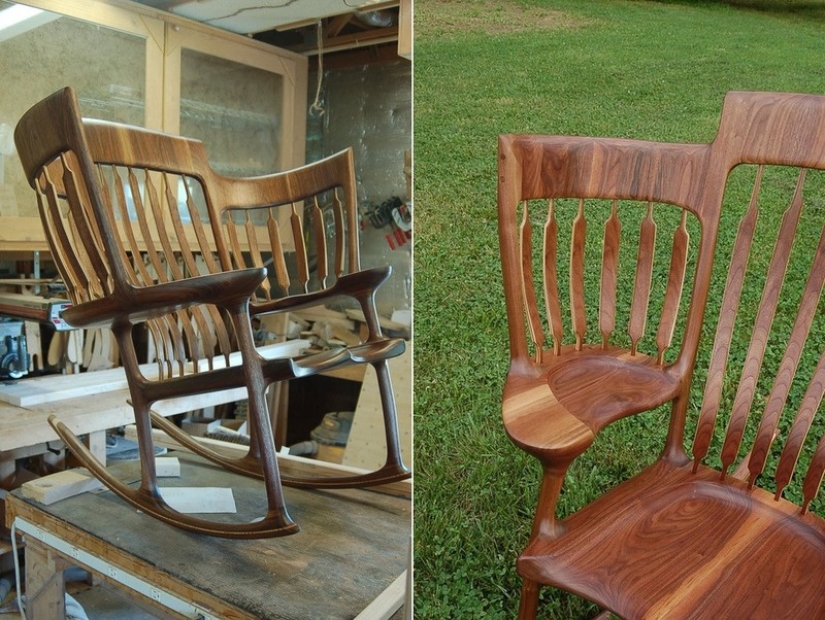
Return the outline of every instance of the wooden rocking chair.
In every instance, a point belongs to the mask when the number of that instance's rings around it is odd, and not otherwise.
[[[329,488],[373,485],[408,478],[398,444],[395,405],[386,361],[404,351],[404,340],[383,337],[374,303],[375,290],[389,277],[390,268],[362,270],[359,262],[358,229],[352,154],[350,150],[292,171],[254,178],[226,178],[212,171],[201,142],[107,122],[81,119],[75,94],[67,87],[32,107],[19,122],[14,137],[29,182],[36,191],[41,218],[52,255],[67,286],[73,306],[62,315],[74,328],[110,327],[116,336],[129,386],[138,433],[142,480],[136,490],[115,479],[63,423],[53,418],[50,423],[83,464],[117,494],[146,513],[184,529],[217,536],[240,538],[280,536],[298,531],[284,505],[281,484]],[[265,391],[270,384],[364,362],[376,367],[384,413],[387,459],[382,469],[362,475],[325,478],[280,477]],[[178,513],[165,504],[158,488],[152,440],[152,421],[193,451],[239,473],[264,479],[269,511],[261,521],[243,524],[218,523]],[[265,349],[256,349],[250,317],[320,305],[341,295],[356,299],[365,316],[370,336],[359,345],[284,359],[267,357]],[[150,409],[157,401],[244,386],[248,394],[249,452],[240,460],[220,456]],[[158,356],[157,377],[145,375],[138,363],[135,326],[144,322]],[[303,230],[304,210],[312,217],[311,231]],[[267,263],[274,265],[274,279],[267,279]]]
[[[499,201],[500,237],[512,359],[503,395],[503,422],[511,440],[540,461],[544,472],[531,538],[516,567],[523,580],[519,618],[535,618],[541,586],[552,585],[590,600],[623,618],[825,618],[825,519],[816,498],[825,472],[825,423],[815,417],[825,391],[825,322],[820,298],[825,278],[825,226],[822,173],[825,168],[825,97],[762,93],[730,93],[726,98],[716,139],[708,145],[670,144],[628,140],[516,135],[499,138]],[[663,451],[650,466],[565,519],[556,518],[557,503],[568,468],[616,420],[670,403],[671,412]],[[699,346],[708,299],[719,308],[713,348]],[[557,269],[569,240],[570,271]],[[648,317],[659,316],[655,333],[645,329]],[[686,450],[686,428],[695,429],[692,445]],[[562,311],[567,307],[572,319],[566,332]]]

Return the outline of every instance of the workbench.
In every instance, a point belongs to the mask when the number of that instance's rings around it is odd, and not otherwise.
[[[403,596],[411,533],[411,508],[409,499],[362,490],[327,491],[284,488],[289,512],[302,529],[297,535],[267,540],[228,540],[185,532],[140,513],[108,491],[86,493],[45,506],[14,491],[7,498],[7,524],[25,535],[27,596],[31,618],[63,619],[63,568],[78,564],[136,599],[141,605],[174,618],[292,619],[317,618],[388,618],[399,606]],[[162,486],[231,487],[238,507],[237,515],[209,515],[217,520],[247,521],[264,514],[266,503],[262,482],[233,474],[192,455],[180,453],[181,478],[160,479]],[[138,462],[125,462],[110,468],[120,479],[132,482],[139,478]]]

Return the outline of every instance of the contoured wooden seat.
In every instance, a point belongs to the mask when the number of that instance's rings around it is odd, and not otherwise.
[[[374,485],[410,477],[399,452],[395,406],[386,360],[404,351],[404,341],[382,335],[375,307],[374,292],[390,275],[389,267],[364,270],[360,267],[353,159],[349,150],[295,170],[253,178],[228,178],[213,172],[201,142],[127,126],[81,118],[74,93],[69,87],[36,104],[20,119],[14,137],[29,182],[36,191],[41,218],[52,255],[67,286],[73,305],[63,316],[73,327],[110,327],[117,338],[135,412],[141,457],[142,481],[136,490],[114,479],[62,422],[53,418],[52,425],[78,458],[114,492],[146,513],[185,529],[225,537],[269,537],[297,532],[284,504],[280,482],[296,486],[333,488]],[[364,362],[375,366],[383,407],[387,454],[385,466],[368,474],[325,478],[280,476],[265,392],[270,384]],[[164,502],[157,485],[151,431],[153,421],[192,450],[232,470],[264,480],[270,511],[261,521],[245,524],[217,523],[177,513]],[[364,313],[370,335],[360,345],[280,359],[255,346],[250,317],[320,305],[341,295],[356,299]],[[249,451],[242,459],[227,458],[202,445],[150,408],[158,401],[244,386],[248,393]],[[157,375],[147,375],[138,364],[135,326],[145,322],[157,354]],[[304,212],[310,215],[311,226],[304,227]]]
[[[503,424],[512,441],[541,461],[544,473],[530,541],[516,564],[524,581],[519,618],[535,618],[541,586],[552,585],[588,599],[623,618],[825,618],[825,522],[816,499],[825,469],[825,423],[817,414],[825,388],[825,321],[820,298],[825,278],[825,219],[822,215],[825,161],[825,97],[763,93],[731,93],[726,96],[717,138],[707,146],[610,139],[509,135],[499,138],[499,202],[500,236],[512,359],[503,395]],[[556,506],[568,468],[612,421],[668,403],[672,411],[660,457],[640,473],[565,519],[556,518]],[[707,347],[699,349],[703,329],[709,333]],[[569,252],[569,272],[559,267]],[[716,310],[704,317],[709,298]],[[685,442],[688,427],[694,440]]]

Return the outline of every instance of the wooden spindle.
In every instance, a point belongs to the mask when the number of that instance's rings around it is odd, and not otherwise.
[[[546,312],[550,329],[553,339],[553,348],[555,356],[560,354],[563,335],[563,327],[559,296],[557,263],[558,255],[558,224],[555,214],[555,203],[551,198],[548,202],[548,210],[547,217],[544,227],[543,244],[544,248],[543,255],[543,277]]]
[[[527,317],[528,328],[533,342],[536,348],[536,359],[540,363],[543,355],[544,336],[537,307],[534,279],[532,265],[533,258],[532,235],[532,227],[529,217],[529,208],[528,201],[523,201],[522,219],[519,228],[519,241],[521,257],[520,267],[522,298]]]
[[[51,225],[45,231],[51,236],[50,247],[56,249],[58,256],[54,257],[57,263],[63,267],[64,271],[63,275],[75,297],[74,302],[90,301],[92,291],[87,272],[80,261],[78,254],[73,248],[66,226],[68,221],[62,217],[56,188],[54,183],[50,177],[48,168],[44,168],[41,177],[41,183],[36,187],[39,208]]]
[[[290,218],[297,263],[297,271],[298,279],[302,286],[303,292],[308,292],[309,272],[309,266],[307,253],[303,233],[302,219],[298,212],[298,205],[292,202],[292,212]]]
[[[275,271],[276,281],[282,290],[285,296],[289,294],[290,280],[281,238],[279,225],[275,216],[274,209],[270,209],[267,221],[267,227],[270,243],[272,259]]]
[[[316,259],[317,263],[316,272],[322,288],[326,288],[326,279],[328,274],[326,233],[323,213],[319,207],[317,195],[313,200],[312,214],[313,229],[316,245]]]
[[[584,282],[585,262],[586,222],[584,214],[584,199],[579,200],[578,212],[573,222],[572,229],[570,271],[570,294],[572,329],[576,339],[575,348],[581,350],[586,333],[585,292]]]
[[[103,296],[104,291],[109,292],[109,271],[102,258],[103,254],[99,235],[95,234],[89,219],[88,207],[81,210],[70,210],[68,219],[76,241],[73,245],[80,253],[80,261],[89,266],[85,269],[87,276],[94,272],[95,278],[88,277],[88,284],[95,298]],[[67,154],[62,154],[63,174],[62,180],[67,196],[67,201],[83,205],[78,188],[78,184],[75,174],[69,166]],[[87,246],[93,248],[92,252],[86,251]]]
[[[621,224],[618,215],[618,202],[613,199],[611,213],[605,224],[604,234],[600,294],[600,315],[599,322],[603,348],[607,348],[610,337],[615,329],[619,250],[620,246]]]
[[[761,185],[763,169],[760,165],[758,169],[747,212],[739,224],[732,254],[710,361],[702,405],[693,444],[694,470],[707,454],[720,406],[730,347],[736,316],[758,217],[758,196]]]
[[[795,192],[790,205],[784,214],[769,268],[756,320],[732,409],[731,416],[722,450],[722,473],[723,477],[736,458],[750,411],[767,344],[768,337],[775,313],[790,254],[792,244],[802,207],[802,190],[805,174],[804,168],[799,175]]]
[[[211,234],[211,229],[207,230],[204,226],[201,216],[193,197],[189,185],[190,177],[181,177],[181,181],[185,190],[187,207],[190,217],[191,224],[194,230],[198,244],[199,253],[206,265],[207,269],[207,273],[216,273],[221,271],[213,257],[211,250],[215,245],[214,240]],[[192,179],[192,182],[199,183],[199,181]],[[209,204],[204,206],[208,208]]]
[[[803,497],[802,512],[804,513],[808,510],[810,503],[814,500],[818,493],[825,473],[825,435],[823,435],[818,444],[807,471],[803,484]]]
[[[689,234],[687,228],[687,212],[683,210],[679,226],[674,235],[668,278],[662,313],[657,334],[658,363],[663,365],[665,352],[671,345],[681,300],[685,280],[689,243]]]
[[[797,316],[769,398],[766,405],[752,450],[748,468],[751,473],[751,484],[762,471],[785,404],[815,315],[825,281],[825,229],[823,229],[805,288],[802,295]]]
[[[635,355],[639,341],[644,335],[649,303],[655,249],[656,231],[656,226],[653,216],[653,203],[648,203],[647,215],[641,224],[634,290],[631,306],[628,332],[631,340],[631,355]]]
[[[795,469],[806,437],[825,393],[825,352],[820,358],[812,379],[809,384],[791,428],[778,463],[775,476],[776,484],[776,498],[779,498],[789,483]]]
[[[345,271],[345,246],[346,234],[345,225],[344,208],[339,196],[339,188],[336,187],[333,191],[332,198],[332,206],[333,220],[335,228],[335,252],[333,270],[336,278],[341,276]]]

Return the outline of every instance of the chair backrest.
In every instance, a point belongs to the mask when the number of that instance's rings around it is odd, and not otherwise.
[[[746,452],[746,473],[752,484],[774,452],[773,482],[765,484],[781,495],[802,451],[810,464],[801,493],[787,495],[807,508],[825,472],[825,444],[811,435],[806,451],[801,449],[825,389],[825,325],[819,299],[825,276],[825,241],[821,241],[824,187],[819,170],[825,170],[825,97],[763,93],[728,93],[716,139],[708,145],[654,143],[630,140],[535,136],[501,136],[500,145],[499,208],[502,255],[511,345],[511,372],[535,376],[577,351],[623,349],[624,358],[657,367],[685,382],[676,400],[665,455],[682,455],[686,420],[693,409],[689,395],[691,374],[699,354],[694,391],[698,421],[691,456],[697,463],[708,459],[726,474]],[[709,299],[708,325],[718,311],[715,341],[700,349]],[[741,294],[743,278],[757,285]],[[569,270],[561,269],[562,255],[569,255]],[[727,424],[724,435],[714,429]]]
[[[255,178],[229,178],[216,174],[209,165],[205,148],[199,141],[102,121],[81,119],[75,94],[68,87],[31,109],[19,123],[15,137],[28,180],[37,193],[40,214],[51,251],[74,303],[97,299],[147,285],[246,267],[269,267],[270,276],[261,286],[252,302],[264,304],[287,296],[308,295],[330,288],[340,275],[359,270],[358,219],[352,154],[349,150],[296,170]],[[185,361],[211,360],[216,353],[227,355],[233,348],[232,335],[221,314],[215,307],[200,307],[148,323],[164,373],[184,372]]]

